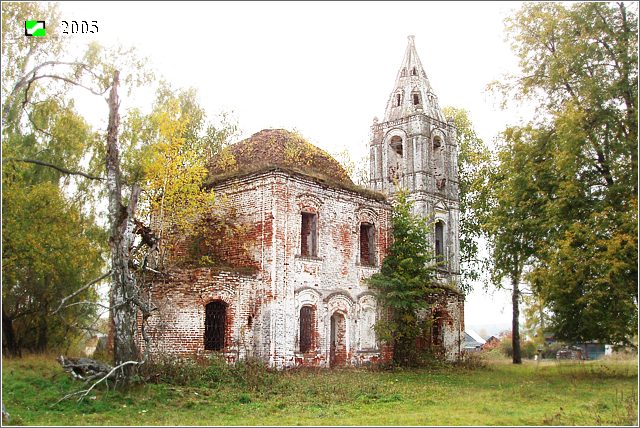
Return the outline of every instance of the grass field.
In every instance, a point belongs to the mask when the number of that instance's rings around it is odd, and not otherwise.
[[[473,369],[449,366],[427,369],[380,371],[348,369],[340,370],[299,370],[276,373],[261,371],[215,381],[189,381],[190,386],[162,383],[151,383],[117,391],[101,389],[80,402],[69,400],[53,404],[64,395],[82,388],[82,383],[71,380],[52,357],[32,356],[19,359],[2,359],[2,399],[14,425],[637,425],[638,405],[638,361],[569,362],[543,361],[514,366],[504,361],[491,361],[487,367]]]

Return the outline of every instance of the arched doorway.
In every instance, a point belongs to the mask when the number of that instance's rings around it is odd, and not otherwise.
[[[227,305],[224,301],[216,300],[209,303],[205,306],[205,320],[204,343],[204,349],[207,350],[220,351],[224,349],[225,345],[226,315]]]
[[[333,367],[345,365],[347,357],[346,340],[346,323],[345,316],[339,312],[335,312],[331,317],[330,324],[330,366]]]

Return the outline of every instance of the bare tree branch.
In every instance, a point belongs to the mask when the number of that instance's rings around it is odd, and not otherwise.
[[[42,161],[33,159],[15,158],[4,158],[3,162],[5,161],[22,162],[35,164],[43,166],[49,167],[65,174],[75,175],[79,175],[89,179],[96,180],[104,180],[104,178],[100,177],[93,176],[89,174],[79,171],[75,171],[71,170],[55,165]]]
[[[92,94],[100,96],[105,94],[109,88],[108,87],[102,91],[98,92],[91,88],[73,80],[62,76],[54,75],[40,75],[32,77],[31,81],[38,80],[42,78],[50,78],[60,80],[85,89],[91,92]]]
[[[84,304],[89,305],[93,305],[98,306],[105,309],[110,309],[110,306],[104,305],[100,303],[91,301],[81,301],[77,302],[71,303],[65,306],[65,308],[71,307],[72,306]]]
[[[58,308],[52,313],[57,314],[63,307],[66,301],[76,296],[82,292],[110,275],[111,275],[112,271],[110,270],[104,274],[100,277],[90,282],[74,292],[70,295],[62,299],[60,304]]]
[[[137,361],[126,361],[114,367],[105,375],[100,379],[94,383],[87,389],[74,392],[66,395],[57,401],[54,405],[59,403],[64,400],[82,394],[78,399],[78,402],[84,399],[96,386],[110,377],[118,370],[128,365],[133,365],[131,364],[139,365],[144,363],[144,361],[141,362]]]
[[[83,85],[80,83],[64,77],[55,75],[42,75],[38,76],[37,72],[41,69],[48,66],[78,66],[85,70],[95,77],[98,77],[96,75],[87,64],[76,62],[50,61],[45,61],[24,74],[22,78],[17,82],[11,92],[7,97],[4,106],[3,104],[2,123],[5,124],[13,101],[18,93],[25,85],[28,87],[35,81],[43,77],[49,77],[65,81],[74,85],[82,87],[97,95],[103,95],[109,89],[108,87],[101,93]]]

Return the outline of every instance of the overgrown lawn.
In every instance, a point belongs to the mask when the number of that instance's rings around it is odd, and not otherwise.
[[[494,360],[486,368],[470,369],[448,366],[429,369],[374,371],[365,369],[323,370],[296,370],[276,373],[253,369],[219,374],[219,367],[212,367],[203,372],[193,371],[181,381],[170,384],[162,380],[117,391],[101,388],[80,402],[69,400],[54,404],[61,396],[82,388],[84,384],[71,380],[52,357],[30,356],[20,359],[3,359],[2,398],[14,425],[637,425],[638,406],[637,361],[569,362],[526,362],[520,367]]]

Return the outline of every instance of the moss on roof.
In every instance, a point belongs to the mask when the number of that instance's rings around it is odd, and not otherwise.
[[[365,197],[382,202],[387,201],[387,197],[382,193],[362,187],[352,183],[340,182],[316,172],[304,171],[294,167],[272,166],[263,166],[236,172],[230,172],[210,177],[205,187],[211,188],[228,180],[235,178],[239,178],[250,175],[264,173],[271,171],[282,171],[288,174],[301,176],[311,180],[321,185],[325,185],[329,187],[337,188],[353,192]]]
[[[366,189],[353,183],[344,169],[334,158],[325,151],[313,145],[297,134],[283,129],[267,129],[254,134],[249,138],[227,147],[213,161],[209,168],[209,176],[206,186],[211,187],[228,179],[275,170],[280,170],[295,175],[300,175],[311,179],[319,184],[335,187],[354,192],[366,197],[381,201],[387,200],[385,196],[381,193]]]
[[[249,171],[255,171],[267,167],[278,166],[288,168],[294,168],[303,172],[318,173],[335,181],[353,185],[352,181],[342,166],[331,155],[308,142],[298,134],[282,129],[265,129],[238,143],[228,146],[213,162],[209,169],[212,178],[218,175],[233,173],[242,174]]]

